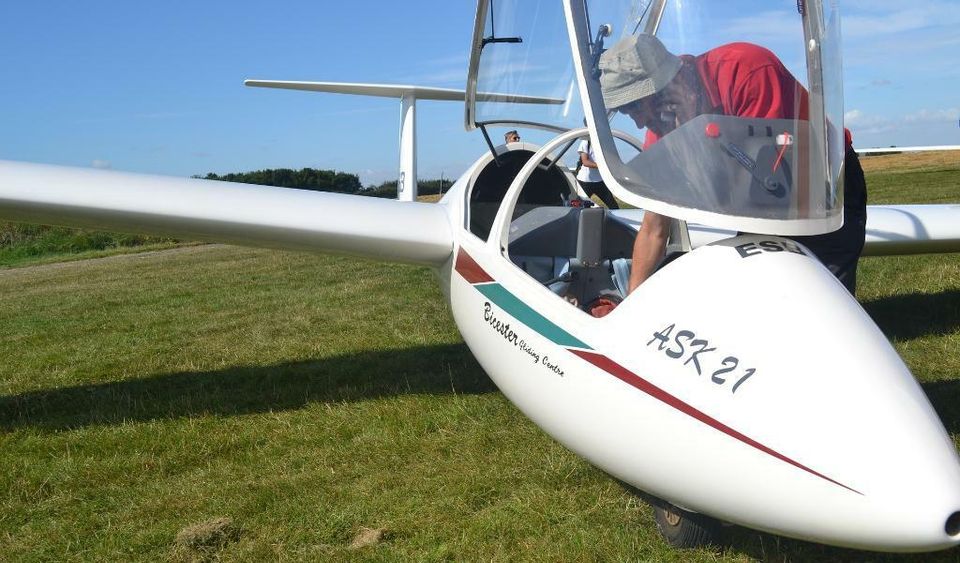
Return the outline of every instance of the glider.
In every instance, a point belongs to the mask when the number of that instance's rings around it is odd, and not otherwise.
[[[803,246],[783,236],[827,232],[842,224],[841,153],[835,141],[843,118],[837,2],[809,0],[777,9],[760,2],[757,9],[780,11],[796,32],[773,46],[804,62],[811,103],[809,120],[771,120],[702,116],[663,138],[654,149],[638,153],[638,140],[602,105],[596,62],[612,29],[710,45],[729,39],[721,32],[734,14],[712,2],[626,2],[557,1],[534,16],[532,3],[479,0],[466,90],[460,92],[409,86],[251,81],[250,85],[400,97],[403,101],[401,196],[413,200],[415,177],[412,107],[416,96],[464,100],[466,129],[481,129],[490,145],[437,204],[0,161],[0,219],[114,230],[421,264],[435,268],[462,336],[487,373],[514,404],[551,436],[604,471],[656,498],[659,528],[675,546],[702,542],[711,522],[721,521],[817,542],[872,550],[909,552],[943,549],[960,544],[960,465],[955,447],[919,385],[876,325],[844,288]],[[643,211],[610,211],[579,200],[575,179],[560,159],[583,137],[598,147],[601,174],[621,200],[677,218],[672,260],[627,297],[630,249]],[[960,205],[871,206],[865,255],[960,251]],[[530,126],[556,133],[542,147],[522,142],[494,146],[486,129],[498,126]],[[772,150],[786,170],[759,191],[750,191]],[[605,301],[620,304],[600,318],[587,312]],[[686,183],[711,188],[683,195],[675,187]],[[716,141],[711,125],[722,128],[725,146]]]

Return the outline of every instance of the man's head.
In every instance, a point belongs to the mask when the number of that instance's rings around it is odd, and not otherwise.
[[[645,33],[625,38],[601,55],[599,66],[601,73],[600,80],[604,102],[607,108],[619,111],[631,117],[639,128],[646,127],[661,136],[695,115],[697,110],[696,72],[679,57],[669,52],[656,37]]]
[[[504,138],[506,143],[520,142],[520,137],[517,130],[512,130],[505,133]]]

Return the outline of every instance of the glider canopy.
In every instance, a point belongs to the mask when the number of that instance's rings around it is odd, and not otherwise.
[[[813,0],[794,2],[683,0],[565,0],[561,3],[529,0],[479,0],[465,111],[468,128],[493,124],[524,124],[561,131],[588,124],[602,176],[618,198],[634,205],[680,219],[741,231],[789,235],[807,235],[833,231],[842,225],[842,167],[845,151],[839,15],[836,3]],[[563,98],[565,103],[531,108],[508,102],[483,102],[469,96],[476,89]],[[615,138],[614,129],[646,140],[641,148]]]

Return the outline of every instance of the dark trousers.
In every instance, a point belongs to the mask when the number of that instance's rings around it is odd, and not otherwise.
[[[585,182],[578,180],[578,182],[588,197],[595,195],[600,198],[606,207],[610,209],[620,209],[613,195],[603,181],[597,182]]]
[[[856,152],[851,148],[845,153],[844,178],[844,224],[839,230],[819,235],[792,238],[808,247],[818,258],[845,286],[851,294],[855,296],[857,264],[864,245],[865,234],[867,197],[865,176]]]

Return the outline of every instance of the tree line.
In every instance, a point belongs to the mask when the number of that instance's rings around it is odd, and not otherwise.
[[[358,175],[330,170],[321,170],[310,168],[304,168],[297,170],[283,169],[268,169],[249,172],[231,173],[220,175],[208,173],[203,179],[302,189],[320,191],[353,194],[363,190]]]
[[[361,184],[358,175],[339,171],[304,168],[297,170],[281,168],[218,175],[214,173],[194,177],[203,179],[233,182],[349,194],[356,194],[387,198],[397,198],[397,180],[385,182],[378,185],[365,187]],[[418,194],[423,195],[439,194],[450,188],[452,182],[446,179],[418,180]]]

